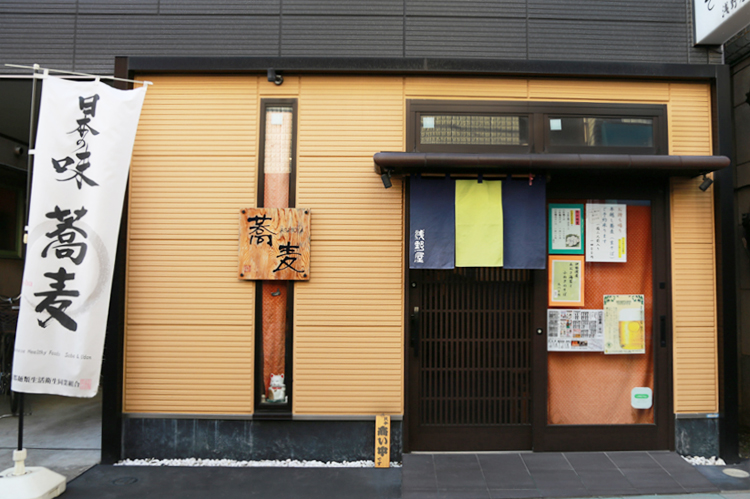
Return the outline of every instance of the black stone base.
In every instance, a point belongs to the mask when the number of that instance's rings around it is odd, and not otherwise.
[[[707,418],[685,419],[679,418],[675,420],[675,447],[677,452],[682,455],[708,457],[720,455],[719,450],[719,418]]]
[[[193,458],[208,459],[257,460],[283,460],[288,459],[330,461],[374,460],[375,444],[375,421],[236,420],[125,418],[123,422],[123,458],[136,459],[152,458],[161,459]],[[391,461],[400,462],[402,458],[401,445],[402,426],[401,421],[391,421]]]

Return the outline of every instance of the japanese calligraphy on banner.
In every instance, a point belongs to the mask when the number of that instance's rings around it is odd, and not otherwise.
[[[239,266],[238,275],[240,279],[249,280],[310,280],[310,210],[289,208],[247,208],[240,211],[239,258]]]
[[[418,269],[453,269],[455,257],[455,180],[447,176],[435,179],[429,179],[418,176],[412,176],[409,183],[410,197],[409,203],[410,231],[409,268]]]
[[[29,221],[29,232],[14,355],[12,389],[19,392],[52,394],[81,397],[93,397],[98,389],[119,227],[131,155],[146,87],[127,91],[118,90],[99,82],[73,82],[47,76],[43,84],[35,152]]]
[[[604,326],[605,354],[645,354],[645,324],[644,320],[645,302],[645,295],[604,295]]]
[[[603,310],[557,309],[548,309],[547,325],[548,351],[583,351],[600,352],[604,351],[603,320]]]
[[[584,306],[584,257],[571,255],[550,255],[548,264],[549,294],[549,306]]]
[[[549,204],[549,254],[584,254],[583,241],[584,228],[583,215],[583,204]]]
[[[627,262],[627,220],[626,215],[628,206],[621,204],[586,204],[586,261],[597,262]]]

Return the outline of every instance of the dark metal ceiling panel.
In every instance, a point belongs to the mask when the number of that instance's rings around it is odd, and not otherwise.
[[[502,17],[507,18],[511,17],[520,18],[526,18],[526,0],[509,0],[505,1],[489,0],[464,0],[460,1],[450,0],[405,0],[406,14],[410,16],[471,17],[490,17],[497,18]]]
[[[159,0],[133,0],[114,2],[107,2],[99,0],[78,0],[78,14],[158,14]],[[85,18],[80,18],[79,22],[85,22]]]
[[[688,63],[688,50],[684,24],[666,23],[644,23],[615,21],[529,20],[529,59],[641,62],[680,63]]]
[[[429,17],[408,17],[406,23],[406,43],[405,56],[410,57],[444,57],[522,59],[526,57],[526,35],[525,22],[518,23],[518,19],[496,18],[451,18]]]
[[[46,14],[76,14],[77,0],[2,0],[0,3],[0,14],[11,13]]]
[[[654,1],[632,0],[528,0],[528,13],[530,19],[556,19],[583,20],[640,21],[685,24],[687,13],[685,0],[666,0]]]
[[[292,16],[284,15],[283,20],[282,47],[281,56],[323,56],[396,57],[403,55],[403,17],[365,16]]]
[[[280,0],[264,0],[260,1],[242,0],[159,0],[159,11],[161,14],[174,15],[192,15],[199,14],[207,16],[224,15],[230,14],[237,15],[248,15],[252,14],[261,15],[270,15],[274,14],[278,15],[280,11]]]
[[[9,64],[31,65],[37,63],[44,67],[68,70],[72,69],[74,57],[74,33],[75,15],[25,14],[4,14],[2,18],[2,27],[0,31],[0,54],[2,58],[2,63]],[[10,73],[30,73],[30,70],[16,69],[1,67],[0,71]]]
[[[294,15],[313,15],[346,16],[355,15],[378,16],[403,16],[403,0],[376,0],[355,2],[350,0],[284,0],[283,5],[283,13]]]
[[[79,22],[77,32],[76,71],[112,74],[115,56],[126,54],[130,55],[169,54],[173,56],[258,56],[278,53],[278,17],[252,16],[212,16],[209,23],[203,16],[86,16],[87,23]]]

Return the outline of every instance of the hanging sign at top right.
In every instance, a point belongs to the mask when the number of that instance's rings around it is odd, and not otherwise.
[[[750,1],[746,0],[694,0],[695,40],[695,45],[721,45],[747,25],[750,18]]]
[[[586,204],[586,262],[627,262],[627,216],[627,206],[623,204]]]

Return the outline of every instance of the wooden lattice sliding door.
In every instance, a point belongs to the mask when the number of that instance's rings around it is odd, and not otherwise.
[[[410,450],[514,450],[531,448],[532,351],[533,273],[527,270],[506,270],[502,268],[459,268],[452,270],[410,270],[410,334],[408,435]]]

